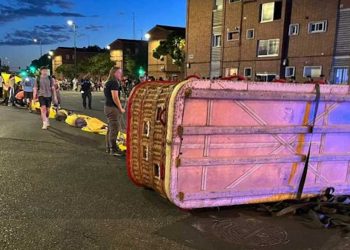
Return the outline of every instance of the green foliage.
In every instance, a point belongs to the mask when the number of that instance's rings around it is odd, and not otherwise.
[[[135,59],[130,57],[126,57],[125,60],[126,60],[124,72],[125,75],[130,75],[128,76],[134,77],[137,69],[137,64]]]
[[[38,59],[34,60],[31,62],[31,66],[33,66],[37,69],[38,69],[44,66],[47,67],[51,68],[51,59],[48,58],[49,54],[46,54],[42,56]]]
[[[170,56],[173,60],[175,65],[180,66],[178,67],[183,67],[185,62],[185,34],[182,32],[174,32],[168,36],[167,40],[163,41],[161,41],[159,46],[153,51],[153,57],[160,60],[163,60],[164,56]]]
[[[112,66],[113,68],[114,64],[115,63],[110,60],[110,54],[108,53],[102,53],[93,57],[89,60],[87,61],[86,65],[83,66],[85,72],[83,73],[89,73],[92,75],[100,77],[103,76],[108,75],[109,72]]]
[[[139,75],[139,69],[141,68],[146,69],[148,64],[147,59],[146,57],[138,56],[136,57],[126,56],[125,61],[124,75],[126,75],[133,79],[138,79]]]
[[[0,69],[0,74],[2,72],[9,73],[10,71],[10,67],[7,65],[2,65]]]
[[[56,71],[58,72],[56,73],[62,74],[65,78],[72,79],[73,79],[75,74],[74,65],[66,64],[62,64],[64,65],[59,66]]]
[[[108,74],[111,68],[114,64],[115,63],[111,62],[109,53],[101,53],[87,60],[82,61],[77,64],[77,71],[79,75],[84,75],[88,74],[93,77],[98,78],[99,78]],[[62,74],[65,78],[72,79],[74,78],[75,74],[74,65],[62,65],[57,68],[57,73]]]

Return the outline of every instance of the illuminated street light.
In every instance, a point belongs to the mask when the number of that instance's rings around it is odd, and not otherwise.
[[[42,57],[42,41],[38,39],[34,38],[33,37],[33,42],[36,43],[38,43],[40,46],[40,57]]]
[[[68,20],[67,23],[69,26],[73,26],[74,25],[74,21],[70,20]]]
[[[107,50],[110,50],[111,48],[108,44],[106,47]]]
[[[51,57],[49,54],[48,59],[52,59],[52,55]]]
[[[53,51],[49,51],[49,55],[52,57],[54,54],[54,52]]]
[[[145,34],[145,39],[148,41],[151,37],[152,36],[148,33]]]

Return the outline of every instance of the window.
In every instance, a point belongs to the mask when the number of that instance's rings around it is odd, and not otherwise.
[[[147,145],[144,145],[143,148],[143,159],[147,161],[149,160],[149,150]]]
[[[279,46],[280,40],[278,39],[271,39],[269,40],[259,40],[258,43],[258,57],[259,57],[278,56],[279,52]]]
[[[70,55],[68,54],[66,54],[66,60],[70,60]]]
[[[285,68],[285,77],[294,77],[295,75],[295,67],[289,66]]]
[[[225,71],[225,77],[228,77],[233,76],[238,74],[238,68],[226,68]]]
[[[299,34],[299,24],[291,24],[289,27],[289,36],[295,36]]]
[[[322,74],[322,66],[306,66],[305,65],[304,70],[303,76],[306,77],[320,77]]]
[[[222,36],[220,35],[215,35],[214,33],[213,38],[213,47],[221,47]]]
[[[154,175],[156,179],[161,179],[161,171],[160,164],[154,164]]]
[[[238,31],[228,31],[227,34],[227,39],[228,41],[239,40],[239,36],[240,32]]]
[[[334,69],[334,77],[333,82],[336,84],[347,84],[349,81],[349,68],[347,67],[337,67],[335,68]]]
[[[222,10],[223,8],[223,0],[215,0],[215,8],[213,9],[218,10]]]
[[[327,28],[327,21],[320,21],[318,22],[313,22],[309,23],[308,28],[309,33],[319,33],[326,32]]]
[[[165,120],[165,110],[164,105],[159,106],[157,107],[156,120],[158,122],[164,122]]]
[[[259,81],[266,82],[270,82],[272,81],[276,78],[276,74],[274,73],[257,73],[256,76],[256,80]]]
[[[248,29],[246,34],[246,38],[249,39],[254,39],[255,35],[255,30],[253,29]]]
[[[143,132],[144,136],[149,137],[150,133],[150,123],[149,121],[145,121],[144,124],[143,128]]]
[[[247,77],[251,77],[252,75],[252,68],[250,67],[246,67],[248,68],[244,68],[244,76]]]
[[[282,9],[282,2],[280,1],[275,1],[277,2],[272,2],[261,4],[260,15],[260,22],[263,23],[267,22],[271,22],[275,20],[281,19]]]

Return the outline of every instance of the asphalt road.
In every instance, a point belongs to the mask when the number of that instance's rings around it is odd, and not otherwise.
[[[64,123],[53,121],[52,126],[48,131],[42,131],[39,116],[17,108],[0,106],[0,249],[180,249],[329,249],[350,249],[350,236],[339,231],[316,228],[304,223],[297,217],[287,217],[279,218],[266,216],[256,211],[254,207],[236,207],[221,209],[207,209],[188,212],[180,210],[153,192],[135,187],[128,179],[124,159],[111,157],[104,153],[104,140],[102,136],[86,133],[70,127]],[[93,110],[83,110],[79,93],[63,92],[63,107],[104,119],[103,112],[103,98],[101,93],[94,93]]]

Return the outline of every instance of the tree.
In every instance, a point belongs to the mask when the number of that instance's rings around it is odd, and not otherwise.
[[[185,61],[185,33],[183,32],[173,32],[168,36],[166,40],[160,42],[160,44],[153,52],[153,56],[154,58],[162,60],[164,56],[168,56],[169,55],[173,60],[174,64],[178,66],[182,69],[184,65]]]
[[[0,69],[0,73],[3,72],[9,73],[10,71],[10,67],[7,65],[2,65]]]
[[[147,63],[148,65],[147,58],[148,57],[140,56],[140,55],[136,57],[134,56],[126,56],[125,59],[125,65],[124,74],[134,79],[138,79],[139,75],[139,72],[140,68],[147,69]]]
[[[91,76],[99,79],[103,76],[108,75],[109,72],[111,68],[114,64],[115,63],[111,62],[109,53],[101,53],[94,56],[87,60],[83,60],[78,63],[77,66],[77,70],[80,74],[81,75],[89,74]],[[69,79],[73,79],[75,75],[74,65],[70,64],[66,64],[59,66],[57,69],[57,73],[61,74],[65,77]]]
[[[45,54],[38,59],[34,60],[31,62],[31,66],[33,66],[37,69],[38,69],[44,66],[47,67],[51,68],[51,59],[48,58],[49,54]]]
[[[56,71],[58,74],[62,74],[65,78],[72,79],[74,78],[75,74],[75,72],[74,65],[66,64],[64,64],[60,66],[56,69]]]
[[[115,64],[110,59],[110,54],[108,53],[102,53],[93,57],[88,60],[88,64],[86,66],[86,71],[96,77],[100,78],[103,76],[108,75],[110,70]]]

